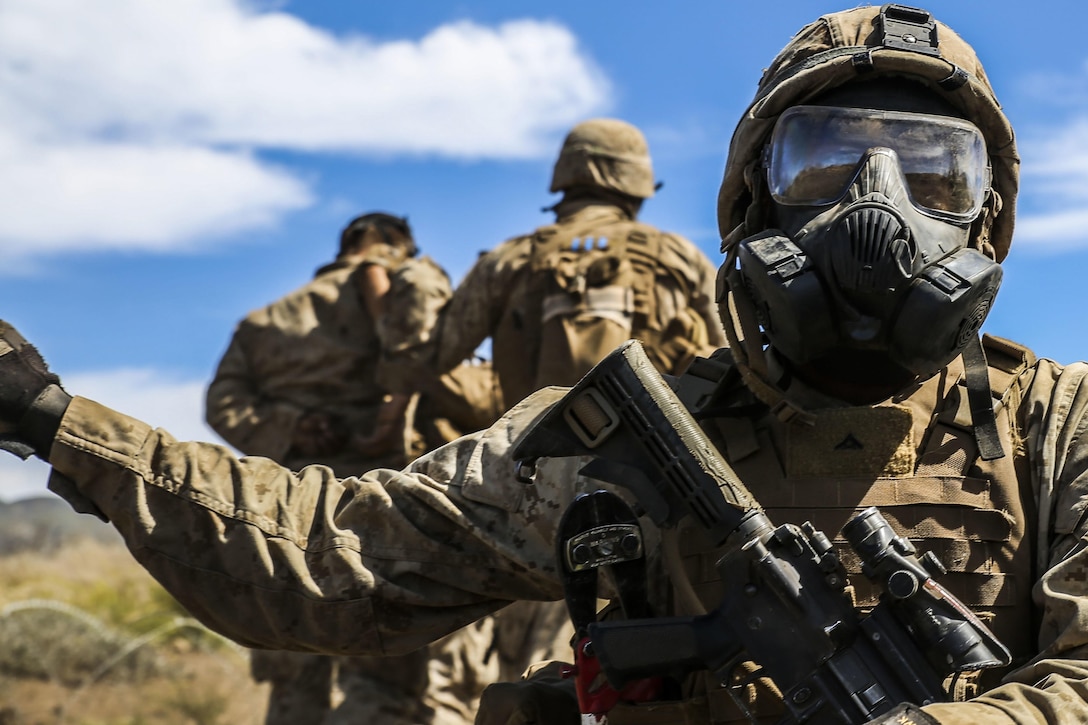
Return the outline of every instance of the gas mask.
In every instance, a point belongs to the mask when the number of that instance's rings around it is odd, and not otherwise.
[[[969,246],[972,223],[981,213],[990,191],[990,173],[983,134],[969,122],[949,116],[829,106],[796,106],[781,115],[762,158],[776,227],[741,241],[731,283],[743,285],[754,303],[758,320],[775,349],[794,364],[805,364],[837,350],[874,351],[912,375],[929,375],[946,365],[974,340],[992,304],[1002,277],[1000,265]]]

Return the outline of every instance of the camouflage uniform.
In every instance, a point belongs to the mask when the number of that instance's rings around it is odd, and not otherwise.
[[[518,599],[555,599],[563,595],[554,560],[554,534],[559,516],[574,495],[598,486],[577,476],[577,459],[542,460],[534,486],[517,482],[509,450],[521,432],[563,393],[547,388],[515,407],[487,431],[460,439],[417,460],[403,472],[380,470],[338,481],[327,467],[311,466],[295,474],[263,458],[236,459],[218,445],[176,442],[166,433],[78,397],[70,405],[49,455],[55,471],[51,484],[81,510],[97,510],[114,522],[136,557],[192,612],[208,625],[248,645],[339,653],[393,653],[410,651]],[[983,487],[953,510],[952,519],[979,508],[977,519],[963,518],[949,541],[982,539],[994,558],[1015,557],[1017,571],[1007,579],[1010,609],[995,608],[991,624],[1002,634],[1018,629],[1018,654],[1038,653],[1008,675],[1006,681],[970,703],[927,707],[941,722],[958,725],[986,721],[1025,723],[1080,722],[1088,718],[1085,690],[1088,673],[1088,552],[1084,545],[1088,493],[1088,365],[1037,360],[1015,374],[1019,390],[1005,405],[1008,450],[1017,450],[1013,496]],[[908,397],[875,407],[844,408],[845,418],[883,408],[902,437],[893,451],[911,452],[910,465],[927,458],[923,444],[935,409],[949,397],[959,376],[953,368]],[[808,519],[803,472],[790,476],[787,470],[754,492],[794,490],[799,497],[775,512],[778,521]],[[728,433],[734,419],[709,419],[704,426],[744,476],[748,437]],[[845,511],[866,488],[861,464],[872,474],[874,460],[829,462],[828,477],[853,466],[854,474],[832,503]],[[771,415],[752,420],[758,450],[769,451],[788,441],[794,429]],[[918,503],[917,495],[942,496],[950,487],[930,491],[928,475],[922,491],[902,490],[903,507]],[[1024,516],[1016,521],[998,508],[1008,500],[1019,502]],[[1022,619],[1003,620],[1027,607],[1038,626],[1029,630]],[[998,534],[970,531],[979,521],[991,528],[1000,520],[1008,523]],[[882,496],[891,496],[896,486],[881,484]],[[989,565],[969,557],[963,568]],[[715,604],[712,582],[705,603]],[[895,476],[912,478],[904,465]],[[818,443],[801,441],[801,452]]]
[[[541,386],[572,384],[616,346],[630,338],[639,339],[661,373],[680,373],[694,357],[720,347],[726,339],[714,304],[716,268],[692,242],[635,220],[642,201],[655,195],[653,172],[646,140],[636,127],[615,119],[592,119],[576,125],[563,142],[549,190],[565,194],[554,208],[557,222],[504,242],[477,260],[444,309],[431,348],[416,348],[414,356],[403,356],[399,379],[387,379],[391,389],[406,388],[430,367],[448,371],[472,354],[485,339],[491,338],[495,370],[507,409]]]
[[[376,244],[365,255],[319,268],[312,282],[248,316],[239,324],[207,393],[207,421],[229,442],[248,455],[267,456],[293,469],[321,461],[341,477],[383,466],[402,467],[412,455],[484,426],[478,405],[466,405],[465,389],[449,390],[454,382],[481,375],[490,381],[490,370],[459,368],[433,388],[437,394],[418,401],[421,425],[407,431],[402,447],[375,458],[351,449],[350,438],[342,450],[312,457],[295,450],[290,441],[298,419],[312,411],[335,415],[348,431],[366,432],[372,429],[386,391],[379,380],[396,352],[427,341],[439,310],[451,293],[447,275],[429,258],[407,258],[396,248]],[[461,711],[477,697],[483,685],[464,685],[493,675],[477,673],[466,679],[464,669],[442,678],[440,651],[457,652],[488,634],[469,629],[434,647],[436,662],[431,665],[427,648],[403,656],[383,658],[337,658],[283,651],[254,650],[251,657],[254,678],[273,683],[266,722],[275,723],[460,723],[472,721]],[[365,306],[359,287],[361,270],[372,264],[384,266],[397,281],[382,320],[374,320]],[[436,668],[434,683],[442,682],[434,703],[427,703],[429,668]],[[343,693],[343,700],[333,709],[333,682]],[[493,404],[482,415],[492,415]]]
[[[511,450],[521,435],[563,395],[563,389],[545,388],[515,406],[488,430],[458,440],[417,460],[402,472],[380,470],[340,481],[320,465],[294,473],[262,458],[237,460],[213,444],[175,442],[169,435],[85,399],[59,400],[46,375],[31,376],[33,357],[15,368],[39,402],[14,405],[31,420],[16,427],[55,467],[49,484],[78,510],[96,512],[112,520],[137,558],[198,618],[241,641],[269,647],[340,653],[409,651],[516,600],[560,598],[554,539],[558,517],[577,493],[600,486],[577,475],[580,459],[540,459],[533,485],[518,482]],[[736,330],[756,332],[738,289],[724,288],[727,329],[739,344],[695,365],[675,385],[693,409],[710,400],[722,407],[701,410],[698,421],[777,523],[812,520],[842,547],[841,523],[860,506],[879,504],[893,525],[949,564],[948,583],[1007,641],[1015,662],[1005,671],[983,676],[954,693],[969,700],[924,706],[923,717],[946,725],[1088,723],[1088,363],[1062,366],[1003,339],[984,339],[989,405],[971,405],[971,363],[960,358],[874,403],[850,405],[785,374],[774,349]],[[733,141],[719,208],[726,249],[762,229],[754,160],[783,109],[860,75],[917,73],[982,122],[994,184],[970,243],[1000,261],[1011,241],[1017,158],[1010,130],[970,48],[941,25],[940,51],[923,55],[874,41],[876,8],[864,8],[823,18],[797,35],[767,73],[786,89],[800,83],[805,93],[784,97],[765,83]],[[676,597],[654,593],[657,611],[680,612],[716,605],[724,582],[714,581],[714,552],[680,531],[682,562],[659,581],[676,587]],[[609,722],[734,722],[737,716],[718,685],[694,676],[685,683],[684,701],[612,711]],[[976,412],[991,412],[1003,457],[982,457]],[[781,707],[770,692],[753,689],[751,705],[767,723]],[[55,436],[31,415],[55,410],[67,406]],[[651,539],[647,551],[658,560],[662,547]],[[47,452],[38,436],[44,429],[53,437]]]
[[[645,139],[637,128],[617,119],[594,119],[577,124],[565,139],[554,168],[550,191],[565,193],[555,208],[556,222],[504,242],[477,260],[443,311],[431,351],[419,346],[400,356],[405,363],[396,367],[402,380],[386,379],[390,389],[406,388],[421,376],[418,366],[448,370],[471,355],[486,338],[492,339],[492,355],[505,410],[543,386],[573,384],[606,354],[628,338],[640,339],[661,372],[681,372],[696,354],[705,354],[725,343],[714,301],[715,268],[694,243],[635,220],[638,204],[655,193],[651,162]],[[495,652],[505,681],[516,679],[534,662],[569,657],[572,629],[564,605],[517,603],[497,615]]]
[[[349,431],[371,431],[386,392],[377,380],[384,342],[359,293],[361,271],[369,264],[393,266],[402,255],[392,248],[381,246],[355,261],[336,261],[320,268],[312,281],[275,302],[248,315],[238,325],[206,394],[206,416],[209,424],[229,443],[247,455],[266,456],[294,469],[317,461],[292,448],[292,439],[299,421],[306,413],[317,411],[338,417]],[[320,460],[344,476],[379,465],[403,466],[404,452],[392,452],[387,462],[370,460],[347,448]],[[449,296],[449,284],[444,274],[432,261],[412,260],[411,265],[428,271],[429,284],[416,286],[421,296],[437,300],[439,305]]]

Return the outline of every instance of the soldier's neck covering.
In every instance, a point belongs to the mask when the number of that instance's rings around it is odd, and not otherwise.
[[[625,194],[597,187],[577,187],[566,191],[560,201],[550,207],[546,207],[542,211],[554,211],[557,219],[561,220],[574,214],[587,207],[604,205],[616,207],[629,219],[634,220],[637,216],[642,204],[642,199]]]

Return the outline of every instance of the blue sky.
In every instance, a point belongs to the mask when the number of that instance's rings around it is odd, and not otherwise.
[[[202,393],[239,317],[305,282],[333,254],[339,230],[354,214],[377,209],[408,215],[422,248],[459,280],[479,251],[545,222],[551,164],[566,129],[583,118],[611,114],[645,130],[664,189],[644,207],[643,219],[689,237],[716,260],[715,197],[732,128],[750,99],[763,67],[802,24],[850,4],[808,0],[767,3],[693,2],[377,2],[192,0],[181,4],[127,0],[11,0],[0,7],[0,313],[37,343],[70,390],[134,413],[183,437],[214,438],[202,422]],[[1067,362],[1088,357],[1082,295],[1088,262],[1088,55],[1082,36],[1088,12],[1079,2],[989,3],[942,1],[925,6],[975,46],[1015,128],[1024,160],[1017,232],[1001,292],[985,330],[1024,342],[1043,355]],[[46,468],[0,461],[0,497],[10,499],[43,489]]]

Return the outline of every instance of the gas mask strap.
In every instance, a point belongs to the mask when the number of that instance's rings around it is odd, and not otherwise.
[[[991,189],[989,197],[983,207],[981,212],[972,229],[972,245],[988,257],[997,261],[997,253],[990,241],[993,222],[995,217],[1002,207],[1002,200],[999,194]]]
[[[981,340],[976,334],[963,350],[962,355],[964,363],[967,392],[973,427],[980,458],[987,461],[999,459],[1005,456],[998,432],[988,372],[988,366]]]
[[[752,300],[743,289],[732,289],[730,295],[743,338],[743,347],[744,353],[742,362],[764,378],[769,378],[769,372],[764,355],[763,334],[759,326]]]

